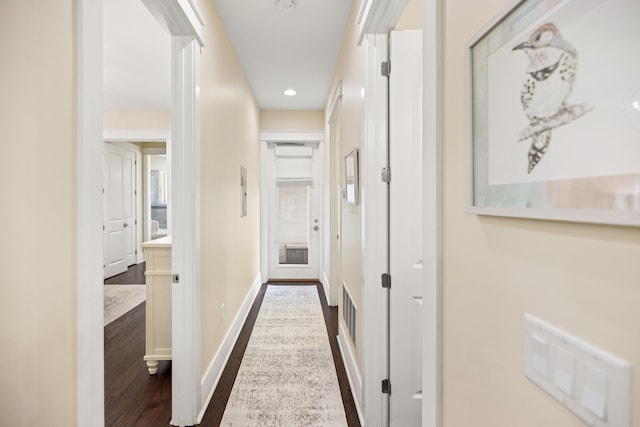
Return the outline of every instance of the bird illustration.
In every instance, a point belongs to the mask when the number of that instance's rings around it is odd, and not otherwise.
[[[527,136],[533,138],[528,154],[528,173],[530,173],[546,153],[551,139],[551,129],[560,125],[565,124],[586,112],[583,108],[577,111],[566,105],[566,101],[573,89],[576,76],[577,62],[577,51],[568,41],[564,39],[554,23],[545,23],[536,29],[526,41],[514,47],[513,51],[523,51],[527,54],[529,61],[520,95],[521,105],[530,122],[530,127],[539,131],[529,131]]]

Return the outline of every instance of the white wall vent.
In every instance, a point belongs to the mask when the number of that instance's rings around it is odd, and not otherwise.
[[[353,301],[346,287],[343,282],[342,287],[342,299],[343,303],[342,307],[343,319],[344,320],[351,338],[354,347],[356,346],[357,338],[357,309],[353,303]]]

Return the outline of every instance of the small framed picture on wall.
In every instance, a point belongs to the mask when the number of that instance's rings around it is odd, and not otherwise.
[[[348,204],[353,205],[357,205],[359,202],[359,156],[358,149],[354,148],[345,158],[345,198]]]

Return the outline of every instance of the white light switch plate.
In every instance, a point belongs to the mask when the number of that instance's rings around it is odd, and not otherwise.
[[[570,397],[575,397],[575,390],[576,368],[575,356],[569,352],[562,349],[561,347],[554,346],[556,358],[555,361],[556,362],[554,371],[553,384]]]
[[[525,376],[577,415],[588,425],[594,427],[629,427],[631,416],[631,366],[626,362],[547,323],[529,314],[525,314]]]

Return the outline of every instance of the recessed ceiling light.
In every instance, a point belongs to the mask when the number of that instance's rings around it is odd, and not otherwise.
[[[292,89],[288,89],[284,91],[284,94],[288,96],[292,96],[296,95],[296,91]]]
[[[294,7],[294,5],[293,0],[278,0],[278,9],[283,13],[287,13],[291,11]]]

